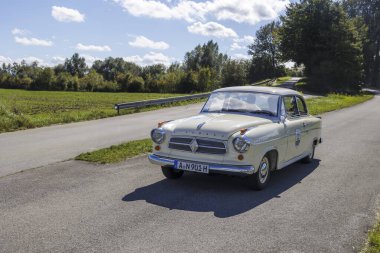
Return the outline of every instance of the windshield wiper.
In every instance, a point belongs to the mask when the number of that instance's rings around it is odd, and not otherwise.
[[[250,111],[245,110],[235,109],[222,109],[221,112],[242,112],[246,113]]]
[[[271,116],[275,116],[275,113],[272,112],[267,110],[254,110],[256,111],[251,111],[251,113],[264,114],[270,115]]]

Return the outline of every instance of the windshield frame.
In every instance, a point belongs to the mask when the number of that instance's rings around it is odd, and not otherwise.
[[[227,113],[251,115],[256,114],[254,115],[273,117],[279,118],[280,117],[280,113],[281,107],[282,96],[278,94],[274,94],[265,92],[241,91],[218,91],[216,92],[212,92],[202,107],[200,113],[220,113],[222,112],[208,111],[204,111],[204,109],[211,97],[211,95],[219,93],[245,93],[262,94],[274,96],[278,96],[277,107],[277,111],[275,115],[263,114],[261,113],[248,112],[241,111],[243,112],[231,112],[225,111],[222,113]]]

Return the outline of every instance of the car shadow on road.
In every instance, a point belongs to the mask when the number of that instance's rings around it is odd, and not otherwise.
[[[240,214],[250,210],[274,198],[281,198],[280,194],[297,184],[302,183],[302,180],[313,172],[319,165],[320,160],[314,160],[309,164],[296,163],[272,174],[271,180],[267,188],[261,191],[254,191],[249,189],[246,180],[240,177],[233,177],[221,175],[208,176],[204,175],[188,173],[178,180],[162,180],[153,184],[139,188],[123,197],[122,200],[127,202],[143,200],[149,203],[170,209],[201,212],[213,212],[216,217],[225,218]]]

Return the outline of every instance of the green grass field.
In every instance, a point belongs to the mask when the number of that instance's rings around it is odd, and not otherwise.
[[[152,151],[152,141],[149,139],[145,139],[126,143],[119,145],[113,146],[92,152],[84,153],[74,159],[104,164],[111,163],[115,163],[123,161],[134,156],[146,153]],[[308,107],[311,114],[315,115],[331,111],[340,109],[364,102],[374,97],[371,95],[350,96],[331,94],[326,97],[312,98],[307,100]]]
[[[375,96],[373,95],[361,95],[351,96],[336,94],[330,94],[325,97],[320,97],[312,98],[307,100],[307,104],[310,114],[315,115],[348,107],[361,103],[373,98]]]
[[[85,92],[74,92],[36,91],[14,90],[0,89],[0,133],[10,131],[29,128],[40,127],[49,125],[89,120],[115,116],[118,114],[114,108],[114,103],[129,102],[177,96],[182,94],[135,93],[107,93]],[[134,112],[137,110],[121,110],[122,115]],[[143,111],[156,108],[152,108],[138,109]],[[185,104],[186,102],[180,103]]]

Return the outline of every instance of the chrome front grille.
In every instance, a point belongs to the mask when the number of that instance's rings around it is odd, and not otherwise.
[[[191,137],[172,137],[169,142],[169,148],[178,150],[191,152],[195,153],[214,154],[225,154],[226,152],[226,147],[224,142],[222,141],[210,139],[206,139]]]

